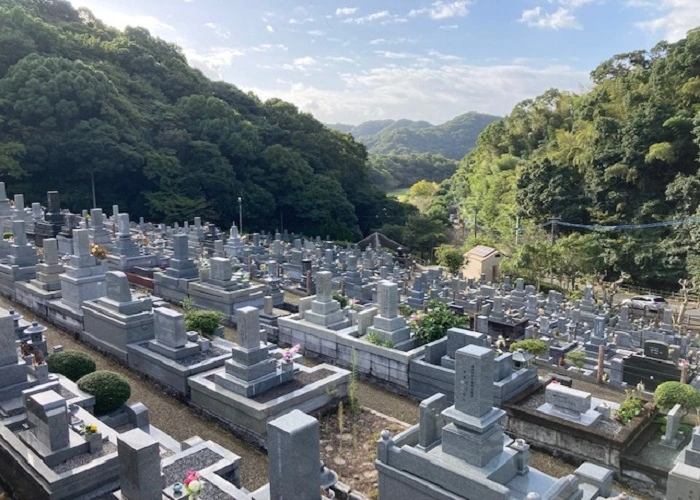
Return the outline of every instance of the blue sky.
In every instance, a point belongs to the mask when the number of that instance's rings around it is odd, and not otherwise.
[[[308,3],[289,0],[70,0],[74,6],[85,6],[106,23],[121,28],[131,24],[146,27],[153,34],[181,46],[191,64],[213,79],[228,81],[265,99],[275,96],[290,101],[327,123],[357,123],[372,119],[400,118],[421,119],[437,124],[468,111],[506,115],[518,101],[536,96],[551,87],[581,92],[589,86],[588,73],[601,62],[618,53],[652,47],[660,40],[678,41],[690,29],[700,25],[700,0],[318,0]]]

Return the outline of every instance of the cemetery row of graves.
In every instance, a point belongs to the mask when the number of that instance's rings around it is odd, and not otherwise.
[[[341,403],[353,403],[353,384],[357,376],[421,401],[419,424],[396,433],[382,431],[375,450],[366,457],[378,470],[378,498],[531,498],[564,499],[615,497],[613,478],[655,497],[700,499],[700,428],[688,427],[682,416],[694,403],[671,394],[659,407],[645,403],[659,385],[672,382],[674,392],[695,395],[697,339],[675,330],[669,310],[655,318],[635,319],[626,306],[617,311],[599,306],[589,285],[581,300],[570,301],[554,290],[545,297],[519,279],[494,283],[450,277],[435,268],[419,274],[402,266],[394,254],[378,246],[338,248],[334,243],[285,233],[240,235],[234,225],[228,234],[196,218],[192,226],[135,223],[115,206],[109,218],[98,208],[77,215],[61,209],[59,194],[48,192],[46,208],[36,202],[26,209],[21,194],[10,203],[0,182],[0,221],[8,237],[0,241],[0,293],[90,346],[110,356],[255,445],[268,449],[270,483],[252,492],[240,485],[240,457],[215,443],[195,437],[180,443],[149,423],[147,407],[139,403],[126,405],[119,379],[102,371],[71,377],[80,361],[66,352],[48,352],[43,325],[25,322],[14,310],[0,314],[0,480],[16,498],[224,498],[251,499],[362,498],[362,492],[351,492],[320,458],[318,414],[335,411]],[[531,445],[580,464],[574,473],[557,479],[529,465]],[[573,379],[593,380],[627,395],[621,403],[570,387]],[[237,343],[223,338],[220,322],[237,326]],[[285,290],[305,295],[295,305],[285,302]],[[321,362],[312,366],[300,362],[302,354]],[[658,409],[669,411],[662,422]],[[184,315],[175,305],[186,305]]]

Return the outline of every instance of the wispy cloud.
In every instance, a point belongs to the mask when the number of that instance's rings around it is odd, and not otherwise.
[[[294,24],[299,25],[306,24],[314,22],[314,19],[310,17],[306,18],[300,19],[293,18],[289,19],[288,23],[290,24]]]
[[[245,56],[244,50],[228,47],[212,47],[203,52],[199,52],[191,48],[185,48],[183,51],[189,63],[200,70],[208,77],[219,80],[223,79],[223,70],[231,65],[234,58]]]
[[[212,22],[204,23],[204,26],[214,31],[217,37],[224,39],[230,38],[231,34],[228,30],[217,24]]]
[[[250,47],[248,50],[255,52],[269,52],[276,49],[284,51],[288,51],[288,47],[282,44],[261,44],[256,46]]]
[[[458,61],[462,60],[462,58],[458,56],[448,54],[444,54],[438,51],[434,50],[430,50],[428,53],[428,56],[439,59],[439,60],[448,61]]]
[[[459,26],[455,24],[453,25],[443,25],[438,28],[441,30],[454,30],[458,29]]]
[[[581,29],[581,26],[570,10],[562,7],[552,13],[544,12],[538,5],[537,7],[523,11],[519,22],[526,24],[527,26],[534,27],[541,29],[551,29],[555,30],[566,29]]]
[[[438,0],[431,3],[429,7],[411,10],[408,14],[409,17],[414,17],[422,15],[427,15],[431,18],[437,20],[446,19],[454,17],[463,17],[467,15],[473,0],[446,1],[442,0]]]
[[[381,57],[388,59],[407,59],[419,57],[415,54],[404,52],[400,52],[388,51],[376,50],[375,53]]]
[[[390,17],[390,13],[386,10],[378,11],[362,17],[358,17],[354,18],[350,17],[345,18],[342,22],[347,23],[364,24],[388,18]]]
[[[127,26],[140,26],[146,28],[153,34],[161,36],[171,36],[176,32],[175,28],[171,25],[154,16],[118,10],[102,2],[98,2],[94,0],[69,0],[75,9],[83,6],[88,8],[92,11],[94,15],[100,19],[106,24],[122,30]]]
[[[359,8],[353,7],[343,7],[341,8],[337,8],[335,14],[335,15],[340,17],[353,15],[358,9]]]
[[[448,63],[439,67],[404,67],[391,64],[366,71],[348,72],[340,75],[345,87],[338,90],[324,89],[298,82],[270,88],[248,88],[263,98],[278,97],[293,102],[306,111],[313,112],[318,119],[328,122],[357,123],[365,120],[389,118],[404,118],[428,120],[434,123],[440,123],[454,116],[456,110],[471,110],[502,115],[508,113],[517,102],[541,93],[552,86],[563,89],[579,90],[583,82],[588,82],[587,72],[573,70],[570,66],[548,66],[540,69],[519,65],[472,65],[461,63]]]
[[[656,33],[662,33],[665,39],[671,42],[678,41],[686,36],[687,31],[695,27],[700,25],[700,6],[697,0],[657,0],[653,2],[638,0],[628,0],[627,5],[631,7],[645,8],[651,16],[649,20],[636,23],[636,27],[641,30]]]
[[[291,63],[283,64],[282,69],[293,71],[298,71],[306,73],[309,69],[317,64],[317,60],[310,56],[306,56],[299,58],[295,58]]]
[[[322,30],[310,30],[306,32],[311,36],[318,37],[325,36],[326,34],[326,32]]]
[[[269,25],[266,25],[266,31],[272,33],[276,32],[275,31],[274,29],[271,25],[267,24]]]
[[[396,37],[398,38],[387,39],[383,38],[373,39],[369,41],[369,45],[395,45],[412,44],[416,42],[416,38]]]

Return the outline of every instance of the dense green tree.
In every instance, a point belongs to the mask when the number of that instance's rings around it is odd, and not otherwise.
[[[537,97],[519,103],[508,116],[487,126],[478,138],[476,148],[465,157],[449,183],[452,196],[462,208],[462,218],[472,220],[477,213],[478,223],[499,234],[512,234],[516,215],[523,226],[543,224],[552,215],[562,216],[565,222],[608,226],[646,224],[698,216],[700,197],[699,177],[700,156],[700,28],[689,31],[686,38],[675,43],[662,42],[650,51],[637,51],[616,55],[599,65],[590,75],[594,84],[590,90],[578,95],[552,89]],[[606,275],[618,276],[622,271],[631,275],[631,280],[653,286],[677,287],[678,279],[687,275],[686,258],[695,258],[700,224],[690,221],[680,225],[603,232],[599,239]],[[522,251],[515,249],[509,262],[526,264],[535,247]]]
[[[263,103],[255,96],[224,82],[211,82],[189,65],[181,48],[151,35],[145,28],[129,27],[122,31],[107,26],[86,9],[75,10],[66,0],[0,0],[0,176],[9,181],[10,192],[22,192],[31,200],[43,200],[47,190],[60,190],[64,206],[77,210],[92,206],[94,192],[98,206],[116,204],[135,215],[166,222],[190,220],[197,215],[227,228],[239,215],[237,197],[241,197],[245,229],[282,229],[353,241],[386,223],[403,224],[411,210],[388,198],[370,183],[366,148],[348,134],[328,129],[310,115],[276,98]]]

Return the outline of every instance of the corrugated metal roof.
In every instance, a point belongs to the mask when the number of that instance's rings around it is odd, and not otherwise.
[[[488,246],[482,245],[478,245],[470,250],[468,253],[469,255],[483,258],[487,257],[496,251],[496,249]]]

